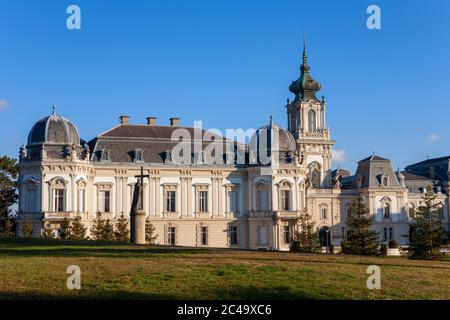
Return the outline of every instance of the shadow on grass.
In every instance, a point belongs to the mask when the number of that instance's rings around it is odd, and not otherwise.
[[[0,256],[19,257],[92,257],[115,258],[163,258],[173,256],[197,259],[211,259],[211,255],[220,254],[220,259],[225,259],[241,261],[243,259],[264,262],[274,262],[303,263],[351,265],[366,265],[373,262],[383,266],[408,268],[412,267],[450,270],[450,262],[443,260],[433,262],[442,264],[434,265],[425,261],[400,258],[395,259],[347,255],[343,256],[338,255],[332,256],[320,254],[304,254],[288,252],[261,252],[245,250],[233,250],[225,248],[201,248],[134,245],[124,243],[110,242],[86,241],[58,240],[49,240],[37,238],[26,239],[22,238],[0,238]]]
[[[344,297],[324,297],[308,295],[304,292],[295,291],[290,288],[282,286],[271,288],[263,288],[239,286],[227,290],[209,289],[207,295],[200,293],[196,296],[186,295],[182,292],[171,294],[144,292],[116,291],[100,291],[93,290],[85,291],[82,289],[79,291],[66,290],[67,293],[56,292],[55,294],[41,293],[34,291],[10,292],[0,291],[0,300],[53,300],[57,301],[66,300],[206,300],[204,299],[213,300],[302,300],[325,299],[344,299]]]

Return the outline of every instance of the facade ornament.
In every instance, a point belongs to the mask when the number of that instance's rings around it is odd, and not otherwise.
[[[47,153],[46,149],[45,144],[42,145],[41,154],[41,159],[43,160],[47,158]]]
[[[20,160],[23,160],[27,158],[27,150],[25,146],[23,144],[20,148],[19,152],[19,156]]]

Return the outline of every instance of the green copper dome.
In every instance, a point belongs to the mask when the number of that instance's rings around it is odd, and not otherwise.
[[[321,84],[316,80],[312,78],[309,72],[309,67],[307,63],[306,46],[304,42],[303,57],[303,63],[300,68],[301,74],[299,78],[295,81],[293,81],[289,87],[290,91],[295,94],[295,101],[301,100],[306,101],[313,99],[314,100],[318,100],[315,95],[317,91],[321,90]]]

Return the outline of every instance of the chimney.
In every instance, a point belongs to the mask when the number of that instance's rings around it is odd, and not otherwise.
[[[175,127],[179,125],[179,122],[180,118],[170,118],[170,125]]]
[[[147,125],[151,125],[152,126],[156,125],[156,122],[157,118],[155,117],[148,117],[146,118],[147,120]]]
[[[124,125],[128,125],[129,117],[130,116],[123,115],[119,117],[120,121],[120,124]]]

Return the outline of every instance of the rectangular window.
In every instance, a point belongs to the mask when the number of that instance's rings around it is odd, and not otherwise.
[[[238,212],[238,195],[237,191],[230,191],[229,194],[229,212]]]
[[[230,244],[233,245],[237,245],[238,243],[238,239],[237,226],[231,226],[230,229]]]
[[[265,190],[257,190],[257,200],[256,198],[257,206],[257,211],[266,211],[267,209],[266,202],[267,204],[267,191]]]
[[[289,226],[283,226],[283,236],[284,242],[285,244],[289,244],[291,241],[291,227]]]
[[[99,194],[99,210],[100,212],[109,213],[110,211],[110,191],[100,191]]]
[[[281,210],[284,211],[289,211],[290,209],[290,191],[288,190],[282,190],[281,193]]]
[[[208,245],[208,227],[201,227],[201,245],[206,245],[204,246]]]
[[[80,189],[79,191],[78,189],[78,206],[77,211],[80,212],[85,212],[85,191],[84,189]]]
[[[393,229],[391,226],[389,229],[389,240],[392,240],[394,238],[393,235]]]
[[[176,228],[174,227],[169,227],[168,230],[168,244],[173,246],[176,245]]]
[[[54,190],[53,205],[53,211],[56,212],[63,212],[64,210],[64,189],[56,189]]]
[[[208,212],[208,191],[198,191],[198,212]]]
[[[176,191],[167,191],[166,194],[166,212],[176,212]]]
[[[383,228],[383,237],[384,235],[383,241],[387,241],[387,228]]]
[[[267,245],[267,230],[266,226],[258,226],[258,244],[261,245]]]

